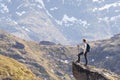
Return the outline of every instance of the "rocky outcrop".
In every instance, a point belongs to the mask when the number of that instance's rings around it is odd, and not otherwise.
[[[54,42],[46,41],[40,41],[40,43],[38,44],[43,45],[55,45],[55,43]]]
[[[16,42],[15,45],[13,45],[14,48],[23,49],[25,48],[24,44],[20,43],[21,42]]]
[[[120,76],[117,75],[109,71],[108,70],[95,68],[94,66],[85,66],[82,64],[73,62],[72,65],[73,72],[73,76],[74,76],[76,80],[120,80]]]

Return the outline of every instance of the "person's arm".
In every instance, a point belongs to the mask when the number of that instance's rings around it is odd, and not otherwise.
[[[83,52],[85,54],[87,48],[87,44],[85,42]]]
[[[80,47],[79,43],[77,46],[78,50]]]
[[[78,51],[79,54],[80,45],[78,43],[77,47]]]

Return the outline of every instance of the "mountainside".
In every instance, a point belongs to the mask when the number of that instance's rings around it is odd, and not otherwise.
[[[117,35],[116,35],[110,38],[111,39],[103,40],[95,41],[91,43],[92,47],[90,54],[87,55],[89,55],[90,63],[91,63],[98,67],[107,69],[117,73],[120,74],[120,68],[119,70],[120,64],[120,34],[119,34]]]
[[[61,45],[52,45],[54,46],[49,45],[43,46],[45,45],[39,45],[39,43],[36,43],[31,41],[29,42],[16,37],[5,32],[1,31],[0,32],[0,54],[6,56],[13,58],[18,61],[26,65],[36,76],[41,77],[45,80],[74,80],[73,76],[72,75],[72,69],[71,62],[72,60],[70,56],[71,56],[74,51],[75,50],[66,46],[67,47],[65,47]]]
[[[2,0],[1,2],[0,0],[0,9],[1,7],[0,16],[0,26],[1,24],[0,28],[5,30],[19,37],[24,39],[36,41],[40,41],[44,40],[56,42],[64,44],[66,43],[66,44],[68,43],[67,40],[62,33],[58,30],[50,19],[48,15],[46,13],[45,9],[41,0],[40,1],[38,0],[14,0],[16,1],[12,0],[5,0],[7,1]]]
[[[81,64],[75,63],[73,62],[72,66],[73,72],[73,74],[76,79],[77,80],[120,80],[120,76],[118,75],[116,75],[116,74],[104,69],[100,69],[93,67],[95,66],[92,66],[88,65],[90,66],[85,66]]]
[[[62,31],[66,37],[72,41],[77,42],[79,42],[81,38],[85,38],[84,37],[92,40],[94,39],[98,39],[96,40],[107,38],[114,34],[119,33],[120,33],[120,26],[119,28],[120,22],[119,23],[120,17],[120,1],[116,0],[55,0],[57,1],[49,0],[43,0],[44,3],[46,8],[51,16],[60,27],[59,26],[60,31]]]
[[[0,32],[0,54],[6,56],[13,58],[18,61],[24,64],[30,69],[31,69],[34,74],[39,77],[42,77],[43,79],[52,80],[74,80],[74,78],[72,74],[72,61],[76,59],[77,59],[78,50],[77,50],[76,46],[63,46],[59,44],[60,45],[47,45],[36,43],[31,41],[27,41],[23,40],[5,32],[1,31]],[[119,44],[120,38],[120,34],[116,35],[110,39],[106,40],[95,41],[90,43],[91,47],[91,53],[88,54],[89,64],[95,65],[96,67],[103,68],[110,70],[116,73],[120,74],[119,68],[120,66],[120,54],[119,56],[120,50],[119,51],[120,46],[120,42]],[[83,62],[83,59],[82,60]]]
[[[20,37],[24,39],[38,41],[50,41],[65,44],[73,43],[77,43],[84,37],[90,40],[91,40],[98,39],[96,40],[107,38],[115,34],[118,34],[120,30],[120,13],[119,15],[120,9],[120,1],[116,0],[73,0],[55,0],[57,1],[49,0],[4,0],[6,1],[2,0],[0,2],[0,28],[8,31],[15,35]]]
[[[41,79],[36,78],[36,77],[31,71],[26,68],[27,67],[22,64],[10,58],[0,55],[0,80],[19,80],[17,79],[22,80],[43,80]]]

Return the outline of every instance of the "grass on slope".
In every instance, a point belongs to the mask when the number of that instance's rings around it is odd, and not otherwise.
[[[59,48],[55,48],[60,46],[58,46],[54,47],[56,46],[51,47],[53,46],[43,46],[38,44],[38,43],[30,41],[26,41],[14,36],[3,31],[4,32],[0,32],[0,54],[7,56],[8,56],[17,60],[25,62],[29,62],[29,64],[27,64],[25,63],[26,66],[30,68],[33,72],[34,73],[38,76],[41,77],[41,74],[43,78],[46,78],[46,76],[51,80],[61,80],[61,76],[59,76],[55,73],[51,71],[52,69],[55,70],[57,69],[54,69],[58,67],[52,67],[58,65],[55,63],[54,65],[50,66],[51,63],[50,62],[48,58],[44,56],[48,54],[45,54],[50,51],[48,50],[52,50],[52,52],[57,50]],[[16,41],[17,42],[25,46],[23,47],[25,48],[20,48],[13,46],[16,45]],[[65,75],[65,77],[67,77],[70,75]],[[72,80],[70,79],[66,78],[68,79],[66,80]],[[58,50],[56,53],[58,52],[60,53]],[[43,68],[44,70],[41,69]],[[23,79],[26,80],[28,79]],[[39,66],[36,66],[37,65]]]
[[[11,80],[39,80],[41,79],[37,79],[35,75],[22,64],[18,62],[13,59],[0,55],[0,77],[1,79],[0,80],[3,79],[11,78],[9,79]]]

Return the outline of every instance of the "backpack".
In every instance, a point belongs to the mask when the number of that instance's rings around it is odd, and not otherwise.
[[[87,52],[90,52],[90,46],[91,45],[87,44]]]

